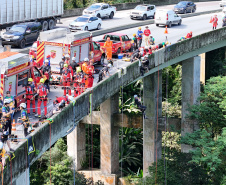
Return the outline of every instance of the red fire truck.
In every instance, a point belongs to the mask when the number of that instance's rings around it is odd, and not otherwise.
[[[0,80],[0,93],[3,97],[6,95],[6,91],[10,91],[12,96],[14,96],[15,102],[15,107],[18,107],[21,103],[25,102],[25,97],[24,99],[26,92],[25,87],[27,84],[28,78],[32,77],[34,81],[36,85],[37,85],[42,77],[42,75],[38,69],[30,63],[29,57],[27,54],[23,54],[15,52],[10,52],[6,52],[0,53],[0,75],[1,73]]]

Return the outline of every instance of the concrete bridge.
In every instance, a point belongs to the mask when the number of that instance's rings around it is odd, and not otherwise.
[[[162,94],[162,69],[173,64],[182,63],[182,115],[181,124],[175,124],[181,126],[182,135],[187,132],[191,132],[198,126],[196,122],[185,119],[187,104],[194,104],[200,92],[201,57],[198,55],[226,46],[226,28],[222,28],[214,31],[211,31],[176,44],[171,45],[156,52],[150,58],[152,69],[141,78],[137,61],[124,68],[123,73],[120,70],[88,91],[85,92],[80,96],[76,98],[76,103],[73,107],[72,103],[60,113],[52,117],[54,122],[50,124],[46,122],[31,134],[34,142],[34,146],[37,152],[32,153],[28,156],[28,149],[26,141],[22,142],[15,151],[15,157],[10,163],[8,160],[3,176],[4,184],[23,185],[28,182],[29,172],[28,166],[33,163],[60,138],[67,135],[68,131],[77,125],[73,132],[68,135],[68,154],[73,157],[76,165],[76,170],[81,170],[81,161],[83,161],[85,156],[85,128],[84,123],[100,124],[101,158],[101,168],[91,173],[107,184],[117,184],[117,175],[119,171],[119,126],[142,127],[138,123],[143,121],[141,117],[129,124],[128,118],[124,116],[123,123],[118,113],[118,93],[121,88],[142,78],[144,81],[144,103],[147,108],[146,113],[149,119],[145,119],[143,123],[143,149],[144,176],[148,174],[148,168],[156,159],[156,151],[159,159],[161,155],[161,140]],[[100,112],[93,112],[92,123],[89,117],[85,117],[90,114],[90,106],[93,110],[100,105]],[[190,146],[182,146],[182,152],[189,152]],[[160,126],[156,137],[157,118]],[[87,176],[91,175],[90,171],[83,171]]]

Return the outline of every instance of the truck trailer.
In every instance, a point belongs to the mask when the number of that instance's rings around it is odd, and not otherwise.
[[[42,26],[42,29],[45,31],[49,29],[53,29],[56,24],[57,20],[63,15],[63,0],[0,0],[0,30],[9,27],[17,23],[23,22],[27,22],[36,21],[41,22]]]

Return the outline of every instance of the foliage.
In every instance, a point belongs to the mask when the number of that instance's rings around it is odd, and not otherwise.
[[[162,115],[165,115],[163,116],[167,115],[167,117],[170,117],[181,118],[181,109],[182,109],[181,105],[178,105],[178,103],[175,103],[173,106],[171,103],[164,101],[162,103]]]
[[[119,157],[120,167],[120,171],[122,170],[124,173],[124,175],[132,174],[134,175],[140,169],[142,169],[143,163],[142,159],[143,157],[142,152],[143,154],[143,134],[142,129],[126,128],[122,128],[121,130],[120,128],[119,149],[120,153]]]
[[[163,100],[167,98],[169,103],[173,106],[176,105],[176,106],[181,105],[182,81],[182,67],[180,64],[176,64],[174,65],[173,65],[163,69],[162,72],[162,85],[163,83],[162,90]]]
[[[83,174],[80,174],[72,170],[72,164],[73,164],[72,160],[67,154],[67,146],[64,140],[63,139],[59,139],[56,143],[51,149],[51,184],[58,185],[69,185],[74,184],[75,180],[75,184],[84,185],[90,185],[93,183],[91,179],[86,179]],[[31,185],[50,184],[50,151],[46,151],[31,167],[30,176],[31,181]]]

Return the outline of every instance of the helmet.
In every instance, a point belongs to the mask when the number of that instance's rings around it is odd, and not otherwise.
[[[63,56],[62,59],[65,60],[65,56]]]
[[[141,57],[141,60],[144,60],[144,57]]]
[[[90,60],[87,58],[84,59],[85,63],[86,62]]]
[[[48,54],[46,58],[50,58],[50,54],[49,56]]]
[[[165,45],[165,42],[162,42],[162,45]]]
[[[29,82],[33,82],[33,79],[31,78],[28,79]]]
[[[144,49],[145,48],[140,48],[140,51],[143,51]]]
[[[4,131],[3,134],[3,135],[8,136],[9,134],[9,132],[8,131]]]
[[[4,104],[7,104],[11,103],[11,99],[4,99]]]
[[[70,57],[68,53],[67,55],[66,53],[65,58],[69,58]]]
[[[68,96],[68,100],[71,101],[75,100],[74,99],[73,96]]]
[[[136,35],[134,32],[133,36],[135,37]]]
[[[68,67],[68,64],[64,64],[64,67]]]
[[[32,54],[32,59],[34,59],[34,56]]]
[[[44,83],[45,81],[42,77],[40,80],[40,83]]]
[[[4,149],[3,148],[3,142],[0,141],[0,150]]]
[[[144,56],[148,58],[148,55],[146,55]]]
[[[45,63],[49,63],[49,61],[47,60],[45,60]]]
[[[134,98],[139,97],[136,95],[134,95]]]
[[[112,65],[110,64],[108,64],[107,67],[111,68]]]
[[[21,103],[20,106],[21,107],[25,109],[26,109],[26,104],[25,103]]]
[[[152,46],[149,46],[149,49],[152,49]]]
[[[75,61],[77,59],[74,57],[72,57],[72,61]]]
[[[138,27],[139,31],[141,28],[142,27]]]

